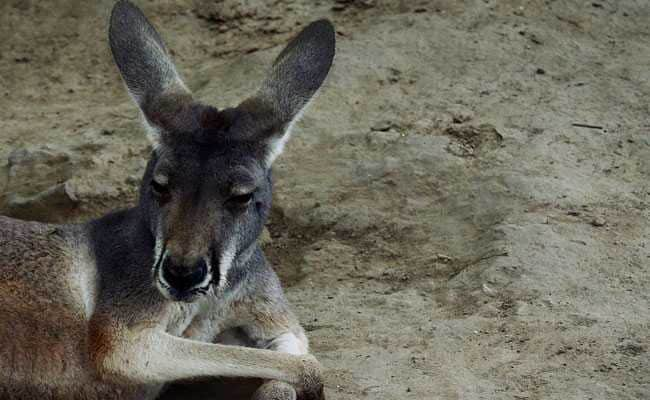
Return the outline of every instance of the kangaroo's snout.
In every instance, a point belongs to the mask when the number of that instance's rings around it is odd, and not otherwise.
[[[199,294],[203,294],[208,288],[212,280],[210,268],[205,260],[201,258],[196,262],[190,265],[175,262],[172,257],[165,256],[160,269],[160,277],[170,296],[177,300],[189,301]]]

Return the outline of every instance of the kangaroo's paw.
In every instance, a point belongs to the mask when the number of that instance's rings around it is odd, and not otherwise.
[[[322,385],[318,385],[302,392],[297,396],[297,400],[325,400],[324,389]]]
[[[296,400],[297,396],[295,390],[290,384],[276,380],[268,381],[258,388],[258,390],[253,394],[252,400]]]

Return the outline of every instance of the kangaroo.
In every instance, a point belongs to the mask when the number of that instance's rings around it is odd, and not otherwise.
[[[308,351],[308,339],[285,299],[278,277],[268,264],[257,241],[271,208],[272,179],[271,167],[289,137],[292,126],[326,78],[335,54],[335,34],[331,23],[323,19],[310,24],[280,53],[255,94],[234,108],[219,109],[195,101],[177,71],[160,35],[136,6],[124,0],[115,3],[110,19],[109,40],[114,59],[130,94],[140,110],[153,149],[140,187],[138,205],[82,224],[52,225],[0,217],[0,399],[155,399],[169,382],[210,376],[262,378],[265,382],[253,396],[259,400],[324,399],[320,365]]]

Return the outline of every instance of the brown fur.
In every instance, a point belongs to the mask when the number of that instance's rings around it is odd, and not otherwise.
[[[70,286],[75,277],[71,254],[78,254],[76,236],[69,236],[80,231],[73,229],[20,221],[0,217],[0,273],[4,279],[0,283],[0,386],[1,399],[71,399],[76,398],[99,399],[122,398],[120,394],[129,390],[100,382],[91,360],[89,327],[80,293]]]

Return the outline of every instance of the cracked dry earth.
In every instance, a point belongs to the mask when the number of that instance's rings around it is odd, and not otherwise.
[[[650,3],[644,0],[596,1],[525,0],[337,1],[278,0],[268,1],[165,0],[137,2],[161,29],[189,86],[201,99],[223,108],[248,95],[284,42],[304,24],[319,17],[330,17],[338,29],[338,53],[331,75],[275,167],[276,197],[265,246],[310,337],[313,351],[325,365],[328,399],[650,399],[650,254],[648,217],[650,158]],[[47,2],[7,0],[0,5],[0,212],[24,218],[54,221],[81,220],[131,203],[149,150],[137,116],[110,58],[105,31],[111,1],[52,0]],[[252,382],[210,382],[172,387],[164,399],[245,398]]]

